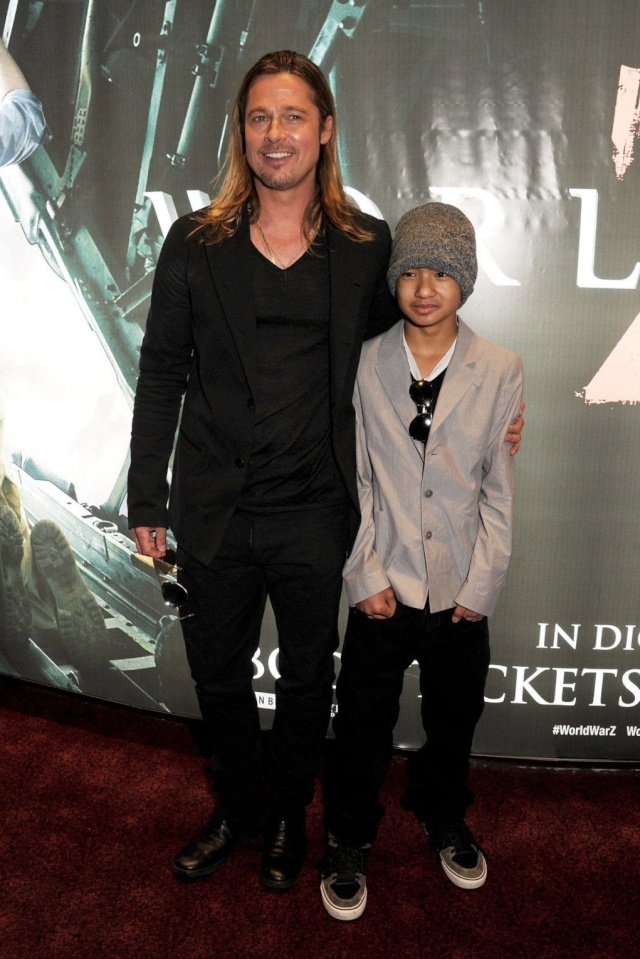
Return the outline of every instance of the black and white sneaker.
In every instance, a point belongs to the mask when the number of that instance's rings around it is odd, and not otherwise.
[[[371,846],[362,847],[348,842],[342,842],[330,837],[325,858],[320,864],[321,883],[320,887],[323,904],[328,913],[334,918],[344,921],[354,920],[361,916],[365,909],[367,900],[366,875],[366,863]]]
[[[464,820],[446,820],[432,826],[429,830],[426,824],[422,825],[429,838],[430,847],[439,855],[442,866],[449,879],[457,886],[464,889],[474,889],[483,886],[487,876],[487,866],[485,857]]]

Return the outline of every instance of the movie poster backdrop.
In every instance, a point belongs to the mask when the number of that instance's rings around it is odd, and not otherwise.
[[[158,251],[173,219],[206,204],[226,152],[230,105],[244,72],[262,53],[286,47],[308,54],[328,75],[337,100],[344,179],[358,205],[395,225],[403,212],[432,198],[457,204],[477,226],[480,269],[476,291],[461,313],[474,330],[522,354],[526,376],[527,428],[517,462],[517,516],[512,571],[491,625],[492,665],[474,751],[489,755],[623,761],[640,759],[640,604],[638,600],[640,401],[640,27],[636,0],[490,0],[447,3],[370,0],[42,0],[3,0],[0,10],[5,40],[45,107],[50,136],[26,162],[0,170],[0,450],[0,672],[136,706],[195,717],[198,713],[176,615],[163,604],[154,570],[136,560],[126,521],[127,452],[138,356]],[[255,662],[255,687],[265,728],[273,718],[278,659],[276,626],[269,606]],[[416,665],[407,672],[396,743],[409,749],[422,742]]]

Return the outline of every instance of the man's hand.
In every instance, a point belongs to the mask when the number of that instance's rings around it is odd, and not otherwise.
[[[483,615],[464,607],[457,605],[452,616],[452,622],[457,623],[463,619],[470,622],[477,622],[485,618]]]
[[[139,553],[155,558],[160,559],[165,555],[166,549],[166,528],[162,527],[138,527],[131,530]]]
[[[512,447],[510,451],[511,456],[516,455],[520,447],[521,439],[521,434],[524,424],[523,413],[525,408],[525,404],[523,401],[521,404],[518,418],[510,424],[508,431],[505,438],[505,442],[511,443]]]
[[[355,608],[371,619],[387,619],[393,616],[396,610],[397,602],[394,591],[391,587],[387,587],[386,589],[356,604]]]

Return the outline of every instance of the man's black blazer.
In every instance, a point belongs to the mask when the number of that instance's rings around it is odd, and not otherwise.
[[[176,220],[165,239],[156,270],[147,325],[141,350],[140,369],[134,408],[128,494],[129,527],[171,526],[180,547],[206,566],[212,561],[243,486],[253,442],[253,386],[256,380],[256,325],[252,282],[245,254],[249,226],[247,216],[235,235],[217,244],[202,245],[192,233],[196,225],[191,214]],[[391,239],[385,222],[359,214],[376,239],[358,244],[329,226],[326,231],[331,281],[330,348],[330,392],[333,450],[353,508],[353,534],[357,530],[358,506],[356,480],[353,390],[362,341],[392,325],[398,314],[385,282]],[[178,420],[179,426],[170,493],[167,475]]]

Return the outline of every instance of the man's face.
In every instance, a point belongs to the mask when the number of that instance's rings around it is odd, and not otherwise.
[[[454,331],[456,324],[456,315],[461,299],[461,292],[458,283],[446,273],[429,269],[413,269],[402,273],[398,279],[396,287],[397,300],[403,314],[412,325],[423,328],[440,329],[446,328]]]
[[[328,117],[322,125],[319,111],[312,99],[310,88],[300,77],[288,73],[260,76],[251,86],[248,94],[245,121],[245,140],[247,161],[257,180],[269,189],[284,191],[294,189],[300,186],[313,188],[321,146],[330,140],[334,118]]]

